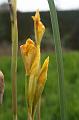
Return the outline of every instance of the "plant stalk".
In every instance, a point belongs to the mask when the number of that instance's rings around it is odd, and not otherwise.
[[[41,113],[40,107],[41,109],[41,97],[40,97],[37,107],[37,120],[41,120],[41,114],[40,111]]]
[[[60,104],[60,112],[61,120],[65,120],[65,100],[64,85],[64,74],[63,63],[62,52],[61,45],[60,36],[58,22],[56,10],[54,3],[54,0],[48,0],[49,8],[50,8],[50,12],[52,27],[53,33],[53,37],[55,45],[56,57],[57,61],[58,75],[59,80],[58,78],[59,81],[58,84],[59,82],[59,90]]]
[[[10,0],[12,1],[8,0],[10,9],[11,24],[11,30],[12,28],[11,32],[12,31],[11,35],[12,33],[12,52],[11,67],[11,72],[12,86],[12,104],[13,116],[13,120],[17,120],[17,59],[18,45],[18,32],[17,23],[17,19],[16,4],[16,0]]]
[[[28,120],[34,120],[34,117],[32,116],[31,115],[28,110]]]

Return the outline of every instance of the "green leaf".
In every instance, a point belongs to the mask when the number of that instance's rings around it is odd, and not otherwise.
[[[59,80],[58,78],[59,83],[58,81],[59,85],[58,88],[59,92],[60,104],[60,110],[61,120],[65,120],[65,100],[64,85],[64,74],[63,63],[62,52],[61,45],[60,36],[58,22],[56,9],[54,4],[54,0],[48,0],[49,7],[50,9],[50,13],[52,26],[53,34],[53,38],[55,46],[56,56],[57,64],[58,72],[58,76]]]

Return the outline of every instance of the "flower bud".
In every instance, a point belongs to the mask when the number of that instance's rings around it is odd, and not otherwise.
[[[47,74],[49,61],[49,57],[48,56],[46,60],[45,60],[40,72],[38,79],[38,81],[35,93],[33,104],[33,111],[32,109],[33,113],[31,114],[34,114],[35,109],[38,102],[41,96],[46,82],[47,78]]]
[[[35,39],[37,44],[40,45],[43,35],[45,31],[45,27],[41,21],[40,18],[39,10],[37,10],[35,16],[32,16],[32,17],[34,21],[34,27],[35,35]]]
[[[44,86],[45,83],[47,78],[47,74],[49,61],[49,55],[44,62],[43,66],[42,66],[40,74],[38,80],[38,84],[41,84],[39,85]]]

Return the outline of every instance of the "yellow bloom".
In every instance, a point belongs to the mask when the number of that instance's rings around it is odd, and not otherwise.
[[[35,92],[37,82],[38,72],[39,74],[40,60],[40,46],[35,44],[31,39],[27,39],[26,43],[25,44],[20,46],[21,52],[23,59],[25,67],[26,73],[26,75],[29,75],[28,90],[27,94],[28,92],[28,104],[29,106],[32,105],[33,99]]]
[[[28,104],[29,114],[32,116],[34,113],[37,103],[38,102],[41,95],[43,91],[47,77],[48,66],[49,62],[49,57],[46,59],[41,69],[40,68],[40,46],[41,40],[43,36],[45,30],[45,26],[43,24],[40,19],[40,15],[38,9],[35,15],[35,16],[32,17],[34,21],[35,38],[36,42],[35,43],[30,39],[31,38],[27,39],[26,43],[20,46],[22,57],[23,59],[26,72],[26,76],[27,74],[29,78],[28,80],[27,87],[27,98]]]
[[[41,41],[42,38],[45,31],[45,27],[41,21],[40,18],[39,10],[37,10],[35,16],[32,16],[33,20],[34,20],[34,24],[35,36],[36,43],[40,45]]]
[[[36,51],[36,47],[34,42],[29,38],[30,39],[27,39],[26,43],[20,46],[21,52],[23,59],[26,72],[27,75],[31,74],[30,73],[31,67],[33,63],[35,57]]]

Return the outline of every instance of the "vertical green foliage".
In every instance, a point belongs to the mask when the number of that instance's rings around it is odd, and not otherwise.
[[[16,0],[10,0],[12,1],[7,0],[11,3],[9,4],[10,6],[10,10],[11,22],[12,36],[12,57],[11,68],[11,72],[12,86],[12,102],[13,116],[13,120],[17,120],[17,58],[18,44],[18,34],[17,23],[17,19],[16,4]]]
[[[60,35],[59,30],[57,16],[56,9],[54,4],[54,0],[48,0],[48,2],[50,10],[51,21],[52,25],[53,33],[53,37],[55,45],[55,47],[57,62],[58,74],[59,80],[58,78],[59,82],[59,90],[60,104],[60,108],[61,120],[65,120],[65,100],[64,95],[65,97],[64,92],[64,74],[63,65],[62,52],[60,39]]]

